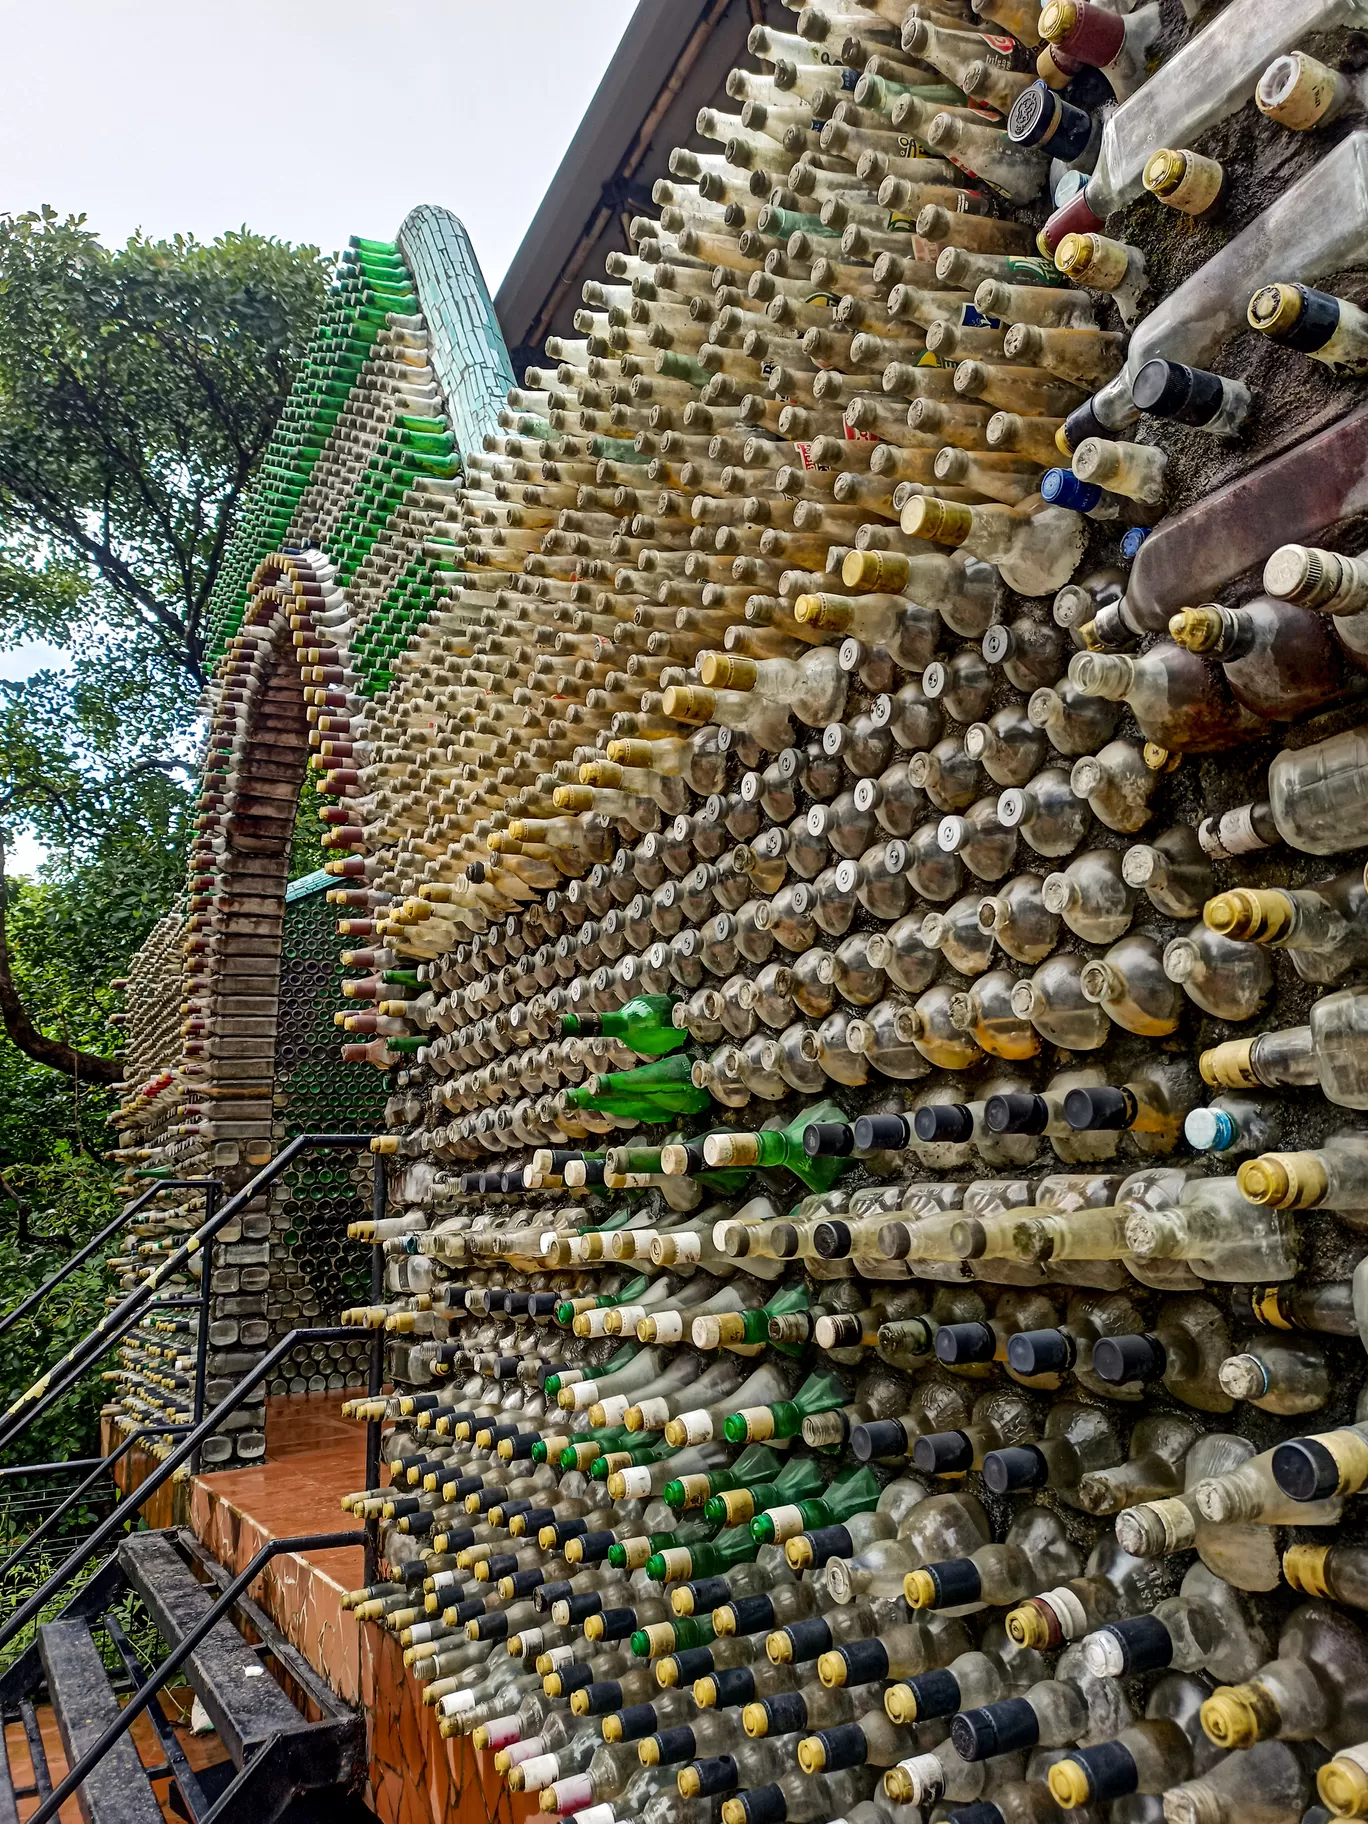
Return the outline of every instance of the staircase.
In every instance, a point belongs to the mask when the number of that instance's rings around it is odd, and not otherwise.
[[[227,1751],[233,1773],[227,1784],[217,1768],[194,1773],[157,1693],[147,1712],[164,1756],[160,1766],[145,1767],[129,1733],[121,1736],[87,1777],[77,1796],[85,1824],[163,1824],[162,1781],[175,1784],[170,1809],[198,1824],[295,1824],[325,1794],[334,1806],[359,1772],[364,1756],[364,1723],[334,1693],[248,1596],[233,1604],[238,1627],[226,1618],[218,1622],[185,1661],[184,1674]],[[0,1720],[23,1723],[34,1773],[33,1784],[16,1787],[0,1732],[0,1824],[17,1824],[42,1805],[62,1774],[49,1771],[35,1709],[46,1691],[70,1768],[120,1714],[120,1692],[135,1693],[145,1678],[115,1610],[132,1592],[169,1652],[188,1636],[232,1579],[185,1529],[172,1529],[128,1536],[0,1678]]]

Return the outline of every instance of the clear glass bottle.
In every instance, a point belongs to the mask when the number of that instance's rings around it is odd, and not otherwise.
[[[980,929],[1015,961],[1030,965],[1039,964],[1053,952],[1058,936],[1060,917],[1043,903],[1043,877],[1032,873],[1015,875],[997,893],[977,899],[976,918]]]
[[[1079,979],[1085,997],[1103,1007],[1112,1022],[1144,1037],[1162,1037],[1178,1028],[1183,1006],[1182,994],[1164,973],[1162,950],[1158,940],[1144,933],[1132,933],[1113,945],[1103,958],[1094,958],[1085,965]]]
[[[1253,1337],[1241,1353],[1227,1357],[1219,1370],[1220,1385],[1231,1398],[1246,1401],[1260,1409],[1287,1416],[1320,1409],[1330,1394],[1329,1370],[1323,1346],[1311,1340],[1286,1341],[1276,1338]]]
[[[1186,1184],[1175,1209],[1138,1212],[1126,1219],[1126,1245],[1138,1256],[1186,1260],[1200,1277],[1214,1281],[1292,1277],[1298,1268],[1298,1234],[1294,1217],[1250,1203],[1241,1195],[1235,1179],[1212,1179]]]
[[[1110,829],[1130,833],[1142,827],[1151,816],[1151,801],[1162,775],[1161,769],[1150,766],[1141,750],[1134,743],[1124,740],[1112,740],[1095,755],[1081,757],[1074,765],[1070,777],[1071,789],[1088,803],[1094,815]]]
[[[1368,1644],[1356,1624],[1322,1603],[1307,1603],[1293,1613],[1279,1635],[1278,1654],[1243,1685],[1221,1687],[1202,1705],[1201,1724],[1208,1737],[1222,1748],[1248,1747],[1268,1739],[1301,1740],[1314,1738],[1333,1750],[1358,1744],[1368,1733]]]
[[[1200,915],[1214,888],[1211,865],[1190,825],[1177,824],[1154,839],[1153,843],[1132,845],[1123,858],[1122,877],[1128,885],[1144,892],[1157,910],[1172,918],[1194,918]]]
[[[1128,703],[1145,739],[1170,752],[1215,752],[1241,743],[1267,726],[1234,698],[1218,665],[1170,642],[1152,647],[1138,657],[1119,653],[1078,652],[1070,662],[1069,678],[1082,692]]]
[[[1368,894],[1361,869],[1353,869],[1327,880],[1299,889],[1237,889],[1215,896],[1204,910],[1205,923],[1225,936],[1290,951],[1297,973],[1311,982],[1326,983],[1336,980],[1368,954]]]
[[[1252,712],[1269,721],[1291,721],[1334,703],[1362,694],[1365,680],[1355,671],[1346,672],[1330,619],[1296,603],[1267,596],[1256,596],[1234,609],[1215,604],[1183,609],[1170,619],[1169,635],[1185,648],[1220,660],[1232,692]]]
[[[1083,958],[1067,953],[1057,953],[1046,960],[1029,979],[1017,982],[1012,991],[1012,1010],[1022,1018],[1028,1019],[1045,1040],[1069,1050],[1094,1050],[1107,1043],[1111,1033],[1110,1022],[1101,1007],[1089,1000],[1082,991]]]
[[[1201,1009],[1216,1018],[1232,1022],[1252,1018],[1264,1007],[1273,987],[1272,967],[1258,945],[1223,935],[1206,923],[1197,923],[1188,934],[1172,938],[1163,950],[1163,971]]]
[[[1013,787],[1002,793],[997,802],[997,819],[1004,828],[1015,830],[1036,853],[1051,859],[1072,853],[1086,832],[1091,815],[1086,801],[1073,791],[1068,775],[1061,768],[1048,768],[1038,774],[1025,787]]]
[[[1112,849],[1092,849],[1075,856],[1066,869],[1046,877],[1041,888],[1042,903],[1048,912],[1061,918],[1076,935],[1091,943],[1115,943],[1130,927],[1137,892],[1123,880],[1120,851]]]

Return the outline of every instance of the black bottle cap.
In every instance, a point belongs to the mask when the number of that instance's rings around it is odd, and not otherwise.
[[[1037,80],[1017,96],[1009,112],[1007,126],[1008,138],[1016,145],[1035,146],[1049,141],[1057,129],[1063,105],[1060,97],[1042,80]]]
[[[521,1511],[524,1522],[524,1536],[532,1539],[536,1539],[542,1527],[555,1524],[554,1510],[549,1507],[529,1507]]]
[[[855,1457],[863,1462],[885,1458],[906,1456],[908,1450],[907,1437],[903,1425],[893,1419],[856,1424],[850,1430],[850,1446]]]
[[[939,1326],[935,1332],[934,1347],[937,1359],[947,1365],[990,1362],[994,1360],[997,1348],[997,1338],[990,1325],[984,1322],[972,1321]]]
[[[509,1631],[508,1615],[503,1611],[471,1618],[475,1621],[478,1640],[496,1642],[506,1639]]]
[[[511,1442],[510,1451],[512,1460],[526,1460],[530,1459],[534,1444],[538,1441],[540,1434],[536,1432],[525,1432],[517,1435]]]
[[[711,1674],[714,1670],[714,1659],[710,1647],[703,1646],[686,1649],[681,1649],[671,1656],[676,1670],[676,1685],[681,1688],[690,1688],[695,1680]]]
[[[846,1684],[850,1687],[888,1678],[889,1673],[888,1654],[883,1642],[877,1638],[848,1643],[836,1649],[847,1668]]]
[[[1109,1741],[1071,1752],[1068,1758],[1086,1771],[1089,1787],[1088,1803],[1093,1804],[1106,1803],[1126,1796],[1137,1791],[1139,1780],[1136,1764],[1129,1750],[1119,1741]]]
[[[913,1676],[904,1681],[913,1694],[915,1705],[915,1717],[918,1722],[954,1714],[960,1708],[961,1692],[957,1678],[946,1669],[941,1668]]]
[[[806,1700],[802,1692],[792,1691],[778,1694],[762,1701],[769,1735],[779,1735],[793,1732],[807,1727],[807,1709]]]
[[[718,1576],[709,1578],[692,1580],[678,1587],[688,1590],[692,1597],[692,1614],[697,1615],[709,1613],[714,1609],[732,1601],[732,1594],[729,1582],[725,1577]]]
[[[1093,1346],[1092,1365],[1097,1377],[1111,1385],[1159,1378],[1164,1372],[1166,1357],[1162,1344],[1153,1336],[1133,1334],[1099,1339]]]
[[[732,1599],[729,1605],[734,1622],[733,1632],[738,1635],[747,1635],[774,1628],[774,1611],[772,1599],[768,1595],[761,1593]]]
[[[530,1594],[541,1586],[544,1580],[544,1574],[539,1567],[514,1571],[509,1575],[515,1597],[522,1597]]]
[[[1157,358],[1144,362],[1131,385],[1133,401],[1141,411],[1166,419],[1197,426],[1209,423],[1221,409],[1225,397],[1221,376],[1176,362]]]
[[[854,1149],[854,1136],[852,1127],[844,1122],[812,1122],[803,1130],[802,1143],[805,1154],[810,1157],[848,1157]]]
[[[716,1697],[716,1707],[721,1708],[748,1703],[754,1699],[754,1674],[751,1666],[737,1666],[716,1671],[712,1674]]]
[[[824,1752],[823,1772],[831,1772],[865,1765],[868,1753],[868,1746],[863,1728],[858,1723],[847,1723],[817,1732],[817,1739],[822,1745]]]
[[[470,1527],[446,1529],[447,1549],[449,1553],[457,1553],[474,1545],[474,1529]],[[419,1565],[424,1561],[418,1560]]]
[[[1136,1674],[1163,1669],[1171,1664],[1173,1649],[1172,1637],[1162,1621],[1151,1614],[1127,1618],[1099,1630],[1113,1637],[1120,1647],[1124,1674]]]
[[[959,1713],[951,1721],[951,1741],[963,1760],[970,1762],[985,1760],[1004,1753],[1033,1746],[1039,1739],[1039,1720],[1031,1705],[1023,1698],[1013,1698]]]
[[[591,1615],[599,1613],[603,1606],[602,1593],[595,1591],[575,1592],[564,1600],[568,1610],[568,1621],[572,1624],[580,1623]]]
[[[542,1612],[548,1612],[556,1601],[569,1598],[573,1593],[573,1586],[567,1578],[541,1584],[534,1597],[535,1606]]]
[[[916,1111],[913,1122],[916,1137],[923,1142],[967,1142],[973,1136],[973,1118],[967,1106],[957,1104],[926,1105]]]
[[[606,1609],[599,1610],[601,1628],[598,1638],[606,1640],[615,1640],[627,1638],[637,1629],[638,1624],[635,1610],[629,1607]]]
[[[1305,353],[1313,353],[1324,346],[1338,327],[1340,316],[1339,300],[1335,296],[1295,283],[1292,287],[1299,295],[1302,306],[1294,322],[1270,336],[1270,340]]]
[[[746,1824],[784,1824],[787,1817],[787,1801],[782,1788],[776,1784],[770,1784],[741,1792],[736,1795],[745,1815]]]
[[[622,1704],[622,1687],[619,1681],[593,1681],[591,1676],[575,1682],[567,1682],[567,1673],[578,1669],[574,1667],[565,1667],[560,1670],[562,1694],[577,1688],[586,1691],[588,1704],[587,1714],[596,1716],[609,1714],[619,1710]],[[590,1669],[586,1666],[583,1671],[588,1674]]]
[[[1073,1339],[1060,1329],[1046,1328],[1018,1333],[1008,1338],[1006,1354],[1009,1367],[1019,1374],[1031,1376],[1060,1372],[1071,1366],[1076,1358],[1076,1349]]]
[[[997,1450],[987,1454],[983,1460],[982,1471],[985,1483],[991,1493],[1002,1494],[1046,1486],[1049,1478],[1049,1463],[1043,1452],[1034,1446],[1017,1446]]]
[[[985,1104],[984,1115],[985,1126],[991,1133],[1037,1135],[1044,1132],[1049,1120],[1049,1107],[1044,1098],[1036,1094],[1016,1092],[991,1096]]]
[[[583,1688],[591,1688],[594,1682],[592,1668],[586,1663],[573,1662],[557,1669],[561,1685],[562,1696]],[[610,1706],[616,1708],[621,1701],[620,1687],[615,1682],[603,1687],[617,1692],[617,1704]]]
[[[1092,401],[1088,400],[1067,415],[1059,434],[1071,455],[1088,437],[1110,438],[1111,433],[1094,412]]]
[[[625,1707],[618,1712],[620,1730],[619,1739],[623,1741],[638,1741],[656,1733],[657,1715],[653,1704],[641,1704]]]
[[[705,1798],[734,1791],[738,1783],[738,1772],[735,1760],[729,1754],[695,1761],[693,1767],[697,1780],[697,1795]]]
[[[585,1536],[586,1530],[585,1521],[581,1516],[571,1519],[551,1523],[555,1536],[555,1547],[559,1548],[573,1538]],[[539,1525],[538,1534],[543,1530]]]
[[[977,1801],[971,1804],[954,1809],[947,1814],[946,1824],[1006,1824],[1004,1815],[996,1805],[990,1801]]]
[[[579,1534],[580,1546],[579,1562],[584,1565],[599,1563],[606,1559],[610,1548],[616,1541],[616,1535],[610,1530],[593,1531]]]
[[[513,1553],[498,1553],[490,1556],[486,1561],[489,1582],[495,1583],[504,1577],[514,1575],[519,1569],[517,1556]]]
[[[936,1595],[935,1608],[953,1608],[979,1601],[981,1596],[981,1578],[977,1567],[969,1557],[935,1562],[923,1567],[932,1580]]]
[[[529,1316],[533,1318],[552,1315],[560,1301],[555,1293],[534,1293],[528,1295],[527,1310]]]
[[[658,1751],[658,1764],[665,1765],[684,1763],[694,1759],[697,1751],[693,1729],[686,1725],[657,1732],[654,1736]]]
[[[913,1130],[905,1117],[897,1115],[861,1116],[856,1119],[853,1129],[855,1151],[864,1152],[880,1149],[889,1150],[901,1150],[907,1147],[913,1137]]]
[[[963,1431],[952,1430],[933,1434],[924,1434],[916,1439],[913,1446],[912,1457],[915,1468],[925,1474],[954,1474],[967,1473],[973,1466],[973,1448],[971,1438]]]
[[[457,1625],[462,1625],[469,1620],[476,1619],[486,1611],[484,1598],[476,1597],[464,1600],[454,1605],[451,1611],[453,1622]]]
[[[1310,1502],[1335,1496],[1340,1489],[1340,1469],[1330,1451],[1314,1437],[1305,1437],[1280,1444],[1274,1449],[1271,1466],[1275,1482],[1281,1491],[1291,1499],[1301,1502]]]
[[[805,1535],[813,1554],[811,1562],[813,1569],[820,1568],[835,1557],[847,1558],[853,1555],[855,1547],[848,1529],[842,1524],[828,1527],[809,1530]],[[808,1621],[791,1624],[790,1630],[810,1626]],[[830,1644],[829,1637],[817,1650],[822,1651]]]
[[[819,1222],[813,1230],[813,1248],[820,1259],[843,1259],[849,1256],[853,1243],[853,1236],[848,1223],[833,1219]]]
[[[795,1663],[812,1662],[831,1647],[831,1633],[827,1622],[823,1617],[815,1616],[787,1624],[781,1631],[788,1641],[790,1648],[790,1662]],[[839,1554],[828,1553],[828,1558]],[[825,1563],[827,1559],[819,1561]]]
[[[1137,1111],[1136,1099],[1129,1090],[1108,1086],[1071,1089],[1064,1098],[1064,1114],[1071,1128],[1077,1131],[1121,1130],[1129,1126]]]

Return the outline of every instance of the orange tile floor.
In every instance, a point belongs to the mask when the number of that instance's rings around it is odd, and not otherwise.
[[[363,1581],[363,1554],[359,1547],[280,1556],[268,1565],[254,1594],[278,1626],[347,1701],[361,1704],[367,1716],[369,1753],[367,1800],[385,1824],[519,1824],[537,1811],[534,1801],[518,1797],[516,1807],[492,1768],[492,1757],[478,1753],[463,1739],[441,1740],[434,1711],[421,1705],[420,1689],[406,1673],[397,1639],[372,1626],[362,1628],[340,1605],[340,1595]],[[269,1538],[347,1529],[355,1523],[339,1507],[339,1496],[364,1486],[365,1429],[338,1416],[343,1393],[281,1396],[267,1401],[267,1456],[262,1465],[198,1476],[191,1491],[190,1524],[219,1562],[239,1571]]]

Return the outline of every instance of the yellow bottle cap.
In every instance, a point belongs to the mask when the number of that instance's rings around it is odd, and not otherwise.
[[[1355,1761],[1337,1756],[1321,1768],[1317,1777],[1318,1792],[1323,1802],[1337,1817],[1368,1817],[1368,1772]]]
[[[1075,1809],[1087,1804],[1091,1797],[1091,1785],[1086,1768],[1078,1760],[1066,1759],[1055,1763],[1050,1769],[1047,1777],[1050,1791],[1056,1802],[1062,1809]]]
[[[826,1752],[820,1736],[813,1735],[800,1742],[797,1753],[799,1764],[803,1772],[810,1775],[823,1771],[826,1765]]]

